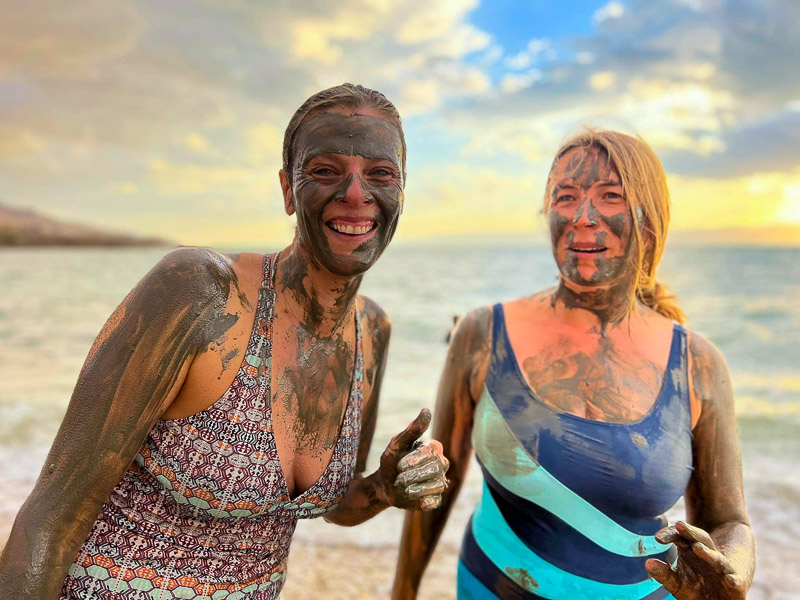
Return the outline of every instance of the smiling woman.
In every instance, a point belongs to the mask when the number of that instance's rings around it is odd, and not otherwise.
[[[546,187],[544,212],[548,214],[552,250],[559,273],[558,286],[513,301],[474,311],[462,319],[454,332],[439,387],[434,435],[441,439],[452,464],[450,486],[443,496],[443,509],[432,514],[407,516],[394,588],[394,600],[415,598],[422,576],[465,475],[473,448],[485,480],[483,493],[464,534],[458,567],[458,597],[466,599],[639,600],[744,600],[754,574],[753,541],[743,500],[740,454],[729,375],[720,352],[703,337],[682,327],[683,314],[655,279],[669,220],[669,198],[660,161],[642,140],[614,132],[598,130],[569,139],[555,156]],[[667,528],[665,513],[685,494],[687,519]]]
[[[364,272],[374,264],[392,238],[402,208],[405,150],[399,115],[383,94],[347,83],[312,96],[295,114],[286,133],[281,184],[288,214],[298,214],[294,242],[280,253],[224,255],[209,250],[184,248],[167,255],[130,293],[101,330],[86,360],[61,427],[31,495],[20,510],[0,561],[0,588],[8,597],[38,599],[196,598],[269,600],[278,597],[285,579],[288,552],[297,519],[320,516],[342,525],[357,525],[389,506],[427,510],[437,507],[446,484],[447,463],[440,443],[416,444],[431,419],[426,409],[389,443],[374,474],[363,476],[373,433],[390,332],[390,320],[377,304],[357,293]]]

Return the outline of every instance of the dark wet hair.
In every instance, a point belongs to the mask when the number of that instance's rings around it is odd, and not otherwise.
[[[386,116],[387,120],[394,124],[398,129],[402,145],[402,151],[401,155],[403,176],[405,181],[406,144],[403,132],[400,115],[394,105],[380,92],[355,84],[346,83],[320,91],[308,98],[296,111],[292,117],[285,131],[283,146],[283,168],[290,182],[292,178],[292,145],[295,133],[303,121],[310,115],[322,112],[335,107],[341,106],[357,109],[364,107],[374,108]]]

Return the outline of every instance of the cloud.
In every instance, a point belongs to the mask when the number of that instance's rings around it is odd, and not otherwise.
[[[65,4],[56,0],[40,0],[36,2],[11,2],[6,0],[0,25],[0,73],[16,75],[30,72],[50,77],[91,79],[98,76],[100,65],[129,52],[141,37],[142,21],[129,4],[120,0],[88,0],[77,3]]]
[[[594,13],[592,19],[597,24],[601,24],[608,20],[620,18],[625,12],[623,4],[617,1],[612,1],[603,6]]]
[[[46,146],[45,140],[23,127],[16,126],[13,124],[0,122],[0,157],[6,158],[26,154],[35,153],[40,153]]]
[[[500,83],[501,90],[506,93],[515,93],[529,87],[541,79],[542,75],[540,70],[536,69],[532,69],[527,72],[522,74],[510,73],[505,75],[502,79]]]
[[[563,138],[585,125],[614,128],[642,134],[670,168],[685,174],[698,174],[705,171],[715,177],[732,177],[772,168],[789,168],[800,160],[800,144],[797,139],[794,107],[800,97],[800,80],[786,75],[796,70],[796,57],[800,55],[800,4],[784,0],[742,4],[729,0],[706,2],[671,1],[655,4],[641,0],[633,0],[624,4],[610,2],[596,13],[597,30],[554,47],[560,59],[539,64],[535,81],[514,69],[526,62],[524,53],[508,57],[503,65],[510,70],[499,77],[499,88],[506,93],[468,98],[448,113],[448,122],[471,138],[467,149],[483,149],[487,157],[502,151],[536,161],[536,146],[545,154],[554,151]]]
[[[614,87],[617,79],[616,74],[612,71],[597,71],[599,72],[592,73],[589,78],[589,84],[592,89],[596,91],[605,91]]]
[[[406,209],[401,220],[401,228],[404,238],[448,236],[470,231],[478,235],[510,235],[530,234],[542,228],[543,221],[539,213],[543,188],[543,177],[537,177],[527,173],[501,173],[491,168],[476,168],[466,165],[450,165],[444,168],[430,169],[421,169],[406,191]]]
[[[796,220],[800,215],[797,191],[800,187],[800,169],[796,168],[792,172],[770,171],[757,172],[743,177],[721,180],[704,177],[669,176],[668,181],[672,203],[672,218],[671,227],[678,229],[721,229],[745,226],[750,227],[768,226],[787,216],[787,212],[795,215]]]
[[[724,129],[716,134],[721,146],[720,151],[711,153],[698,159],[697,152],[690,149],[676,152],[666,157],[664,161],[667,168],[680,173],[695,175],[701,174],[719,179],[766,171],[792,171],[800,162],[800,112],[780,111],[769,115],[765,115],[755,122],[742,124]]]
[[[235,0],[175,0],[169,3],[89,0],[66,8],[54,0],[0,1],[0,154],[5,193],[22,203],[86,212],[93,218],[149,211],[164,218],[148,222],[155,228],[185,218],[182,231],[212,231],[206,213],[219,223],[257,221],[260,229],[279,232],[285,221],[276,177],[284,128],[294,110],[313,92],[348,80],[382,90],[399,108],[420,157],[410,177],[409,197],[426,198],[405,223],[433,235],[435,227],[482,230],[474,208],[501,195],[514,201],[489,219],[498,230],[517,227],[538,192],[525,181],[546,174],[553,153],[567,135],[588,124],[641,133],[657,152],[676,181],[676,207],[688,197],[714,196],[713,181],[751,185],[748,177],[794,172],[800,161],[800,81],[793,76],[800,51],[800,4],[791,0],[742,3],[735,0],[684,0],[608,2],[594,14],[589,33],[531,39],[522,51],[504,57],[502,34],[484,31],[469,19],[479,0],[445,0],[423,3],[406,0],[310,0],[300,3]],[[777,219],[796,214],[797,182],[770,187],[777,201],[758,196]],[[717,188],[739,199],[734,186]]]
[[[193,151],[201,154],[207,152],[209,149],[209,143],[207,139],[200,134],[193,132],[189,132],[185,137],[183,141],[186,147],[187,148]]]
[[[526,46],[525,50],[504,59],[504,65],[513,70],[523,70],[542,60],[552,60],[556,56],[551,42],[548,38],[535,39],[530,40]]]

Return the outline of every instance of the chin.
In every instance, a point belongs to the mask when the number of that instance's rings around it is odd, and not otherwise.
[[[377,260],[378,256],[368,257],[358,257],[351,255],[339,256],[334,259],[327,261],[323,266],[331,273],[338,276],[352,277],[364,274]]]

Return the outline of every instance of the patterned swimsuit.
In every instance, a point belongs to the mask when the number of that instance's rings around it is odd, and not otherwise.
[[[290,543],[298,519],[317,517],[337,507],[353,476],[360,434],[364,362],[358,316],[356,312],[356,359],[352,384],[338,440],[327,468],[313,486],[295,498],[289,496],[273,433],[270,383],[274,299],[273,275],[278,254],[265,257],[255,322],[243,362],[232,384],[221,398],[204,411],[185,418],[157,421],[131,465],[110,495],[70,569],[61,591],[61,599],[100,599],[169,600],[180,598],[211,600],[277,599],[284,582]]]

